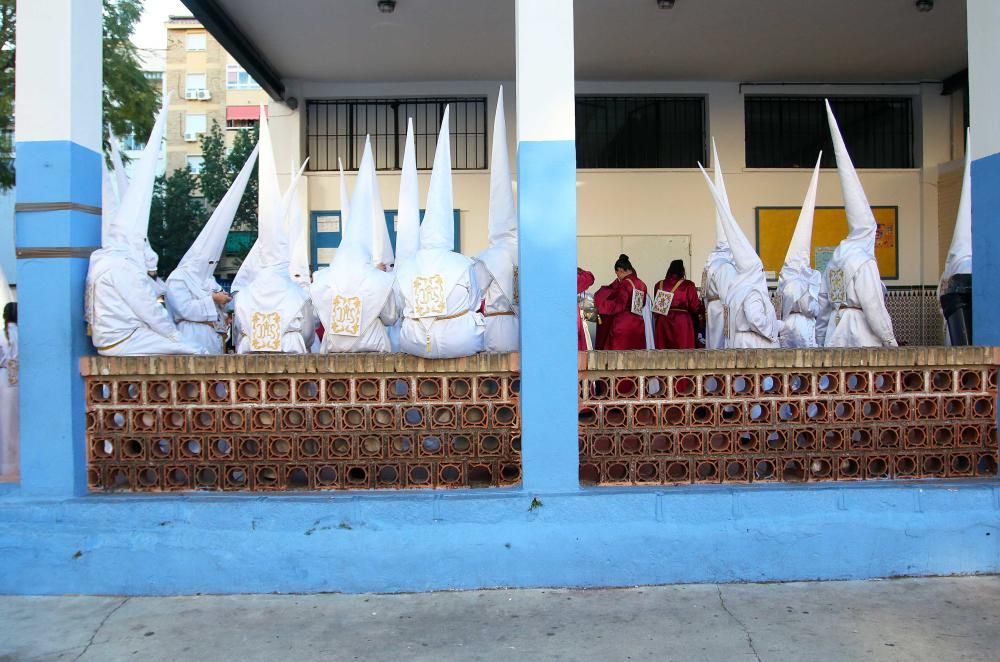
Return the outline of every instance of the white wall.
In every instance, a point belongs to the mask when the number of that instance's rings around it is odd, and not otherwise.
[[[917,162],[922,166],[914,169],[861,171],[860,176],[872,205],[899,206],[900,277],[891,286],[938,282],[937,165],[951,160],[951,103],[937,85],[835,86],[742,86],[734,82],[576,82],[578,94],[706,94],[709,132],[716,137],[732,207],[744,231],[753,241],[755,206],[796,206],[802,203],[810,172],[803,169],[745,169],[743,98],[744,93],[804,94],[883,94],[915,97]],[[714,242],[713,203],[697,169],[660,169],[652,170],[578,170],[578,234],[585,236],[616,234],[691,235],[692,258],[688,271],[695,279]],[[487,95],[490,118],[494,112],[499,81],[379,84],[290,83],[289,94],[299,99],[299,111],[291,112],[285,106],[272,104],[272,125],[279,172],[286,172],[289,152],[304,155],[305,132],[304,112],[306,99],[466,95]],[[488,171],[454,171],[455,206],[462,211],[462,251],[474,255],[487,244],[486,224],[489,189]],[[337,172],[311,173],[308,177],[308,203],[310,210],[340,209]],[[817,205],[843,205],[836,169],[821,172]],[[509,144],[515,169],[515,88],[510,80],[504,82]],[[379,173],[384,206],[391,209],[397,206],[399,176]],[[420,188],[425,196],[430,172],[420,172]],[[664,256],[664,271],[671,256]],[[657,273],[643,277],[651,281]]]

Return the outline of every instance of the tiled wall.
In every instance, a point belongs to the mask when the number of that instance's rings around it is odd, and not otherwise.
[[[581,483],[599,485],[790,482],[875,479],[995,476],[997,471],[997,375],[993,350],[986,348],[906,348],[895,350],[841,350],[722,352],[591,353],[581,364],[579,430]]]
[[[519,379],[516,356],[486,355],[453,361],[426,362],[406,357],[350,356],[271,356],[88,358],[82,364],[87,390],[88,476],[90,490],[151,492],[194,490],[244,491],[485,487],[520,483]]]

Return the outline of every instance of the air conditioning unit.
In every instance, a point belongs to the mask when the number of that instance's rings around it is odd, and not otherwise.
[[[207,89],[197,90],[198,99],[207,100],[211,98],[211,93]]]
[[[199,90],[190,89],[185,91],[185,99],[190,100],[194,100],[199,98]]]
[[[198,139],[198,134],[194,132],[184,133],[184,140],[187,142],[196,142]]]

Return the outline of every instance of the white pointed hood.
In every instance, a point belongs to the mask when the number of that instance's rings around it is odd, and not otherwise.
[[[972,274],[972,222],[971,199],[971,135],[967,129],[965,162],[962,187],[954,231],[941,279],[942,285],[955,274]]]
[[[374,174],[374,161],[369,140],[366,138],[365,144],[350,204],[352,211],[352,220],[342,231],[342,238],[330,266],[339,271],[349,266],[359,268],[373,265],[373,246],[375,213],[374,192],[373,188],[376,182]],[[369,210],[369,214],[362,211]]]
[[[396,224],[396,264],[401,264],[414,256],[420,247],[419,195],[412,118],[408,118],[406,139],[403,156]]]
[[[102,246],[107,244],[109,237],[109,226],[117,212],[119,204],[119,200],[112,183],[111,174],[108,169],[103,156],[101,160],[102,172],[102,200],[101,205],[102,213],[101,240]]]
[[[257,159],[259,146],[256,146],[249,156],[232,184],[191,246],[187,251],[170,278],[181,277],[195,287],[211,286],[208,290],[216,287],[213,275],[224,248],[226,240]]]
[[[717,211],[720,214],[725,235],[727,239],[735,266],[740,273],[762,270],[763,266],[761,260],[745,235],[738,225],[722,194],[714,184],[703,167],[699,164],[700,168],[715,202]]]
[[[476,257],[484,264],[510,304],[516,304],[516,293],[515,270],[518,263],[518,224],[509,159],[503,98],[502,85],[499,92],[494,124],[490,179],[490,196],[488,220],[489,247]]]
[[[720,195],[726,209],[731,209],[724,181],[723,170],[717,149],[715,140],[713,136],[712,142],[714,174],[715,186]],[[729,258],[729,246],[723,224],[722,216],[717,206],[715,214],[716,242],[713,254],[718,253],[720,258]]]
[[[109,141],[111,158],[115,183],[117,190],[117,195],[119,199],[123,197],[128,188],[128,179],[121,155],[120,148],[117,138],[111,131],[109,126]]]
[[[371,200],[370,204],[372,255],[372,264],[377,267],[382,266],[389,268],[394,264],[395,258],[390,238],[380,191],[377,180],[377,174],[373,160],[367,176],[370,178]],[[366,135],[366,150],[369,140]],[[356,208],[352,202],[351,209]]]
[[[146,237],[147,233],[158,158],[164,134],[169,102],[168,97],[164,101],[146,145],[135,166],[133,181],[128,185],[127,190],[121,197],[120,205],[114,219],[108,224],[107,243],[103,247],[129,251],[131,259],[141,265],[145,264],[144,256],[147,244]]]
[[[346,180],[341,159],[338,156],[339,184],[339,192],[341,204],[341,229],[342,237],[346,226],[346,221],[350,211],[350,199]]]
[[[290,210],[287,220],[291,241],[291,253],[289,271],[293,279],[301,284],[308,284],[310,280],[309,242],[308,237],[309,232],[308,213],[306,198],[302,191],[296,188],[290,202]],[[290,172],[294,178],[297,169],[294,160],[290,160]]]
[[[785,258],[782,270],[782,275],[787,270],[791,272],[803,273],[807,270],[811,270],[811,241],[820,166],[822,152],[820,152],[810,182]]]
[[[849,229],[848,235],[841,245],[850,244],[867,251],[873,258],[877,227],[871,208],[850,157],[829,103],[825,101],[830,130],[835,152],[839,178],[841,183]]]
[[[6,306],[6,305],[14,300],[11,291],[8,280],[1,265],[0,267],[0,314]],[[2,328],[2,322],[0,322],[0,328]],[[2,341],[2,336],[0,336],[0,341]]]
[[[263,245],[261,241],[261,228],[265,218],[280,216],[279,188],[268,119],[265,107],[261,103],[259,112],[258,167],[258,236],[235,276],[231,288],[232,293],[239,292],[252,282],[263,265],[262,261]]]
[[[451,162],[450,157],[449,113],[450,107],[446,105],[437,143],[424,218],[420,228],[420,250],[437,250],[454,251],[454,222]]]

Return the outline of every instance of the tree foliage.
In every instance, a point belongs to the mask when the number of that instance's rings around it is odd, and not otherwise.
[[[165,275],[173,271],[204,225],[207,220],[208,214],[201,198],[195,196],[199,181],[191,172],[189,166],[175,171],[168,177],[159,177],[156,183],[150,212],[149,233],[150,244],[159,256],[158,272]]]
[[[135,135],[141,137],[149,136],[159,105],[159,91],[146,78],[142,70],[139,51],[130,40],[143,11],[143,0],[103,0],[103,92],[102,97],[104,121],[119,136]],[[16,0],[0,0],[0,131],[13,128]],[[13,146],[0,138],[0,190],[14,185],[14,173],[11,159]]]

